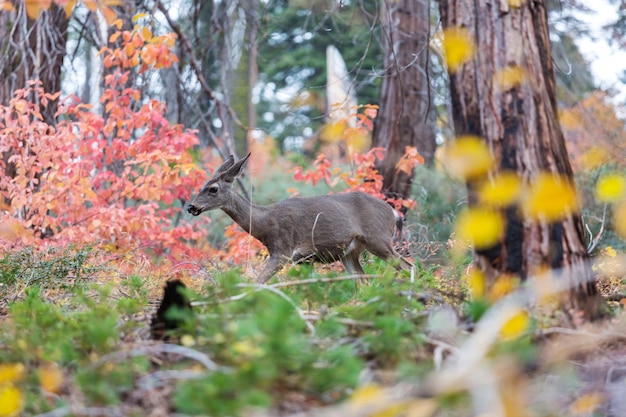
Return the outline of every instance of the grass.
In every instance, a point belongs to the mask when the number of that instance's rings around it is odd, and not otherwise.
[[[526,415],[556,415],[572,407],[601,409],[603,401],[577,404],[574,394],[586,389],[584,373],[568,365],[569,354],[546,354],[547,347],[566,335],[579,343],[585,332],[551,333],[536,318],[511,340],[490,334],[488,321],[498,321],[487,305],[473,334],[464,330],[472,323],[463,312],[476,306],[463,300],[466,290],[459,280],[451,282],[435,267],[420,270],[414,283],[406,273],[399,275],[380,260],[365,259],[366,272],[374,276],[368,285],[359,285],[350,277],[332,270],[301,265],[286,270],[283,279],[264,286],[253,285],[236,269],[213,272],[215,283],[198,284],[200,276],[184,277],[191,284],[185,294],[194,302],[193,314],[184,315],[184,323],[174,336],[177,344],[150,341],[148,329],[156,279],[135,274],[123,276],[114,283],[105,283],[113,267],[95,263],[97,256],[91,249],[70,248],[52,253],[46,252],[36,263],[30,248],[1,258],[6,313],[0,317],[0,387],[12,387],[16,390],[0,390],[0,398],[18,393],[23,415],[146,415],[159,409],[164,414],[225,416],[244,415],[288,415],[299,410],[318,410],[345,415],[401,415],[411,409],[422,410],[409,415],[466,416],[478,407],[477,386],[496,396],[504,407],[531,401],[529,396],[547,374],[556,379],[571,398],[563,402],[538,401],[533,407],[547,410]],[[611,346],[621,321],[608,332],[591,331],[603,346]],[[463,363],[469,373],[460,376],[444,366],[448,361]],[[516,392],[507,392],[499,386],[519,386]],[[570,354],[590,355],[583,347]],[[377,406],[389,414],[374,414]],[[463,267],[448,269],[449,275]],[[56,265],[46,271],[41,265]]]

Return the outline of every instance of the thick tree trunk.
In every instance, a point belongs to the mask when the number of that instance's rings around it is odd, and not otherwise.
[[[383,175],[383,191],[395,197],[410,198],[412,177],[396,169],[396,164],[404,154],[407,146],[415,146],[428,165],[432,162],[435,149],[434,112],[431,108],[428,78],[428,51],[430,16],[428,0],[409,0],[391,1],[381,0],[382,35],[385,73],[382,79],[380,107],[373,134],[373,146],[386,148],[386,157],[379,169]]]
[[[513,170],[524,180],[530,181],[540,172],[549,172],[572,179],[572,172],[557,115],[555,80],[551,57],[545,0],[522,1],[520,7],[510,7],[509,2],[502,0],[440,0],[440,9],[444,28],[465,28],[477,46],[475,57],[450,74],[452,109],[457,135],[470,134],[482,137],[493,151],[499,162],[498,170]],[[475,264],[491,278],[503,273],[519,275],[523,280],[542,267],[552,267],[572,287],[565,301],[566,307],[584,311],[590,317],[598,317],[600,304],[589,263],[580,214],[574,214],[559,222],[548,222],[521,218],[518,209],[505,210],[506,231],[499,244],[490,250],[475,252]],[[497,84],[497,74],[507,69],[522,69],[523,78],[521,83]]]

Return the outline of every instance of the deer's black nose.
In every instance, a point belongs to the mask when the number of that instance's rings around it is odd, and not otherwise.
[[[199,215],[201,211],[198,207],[191,203],[187,206],[187,211],[191,214],[195,216]]]

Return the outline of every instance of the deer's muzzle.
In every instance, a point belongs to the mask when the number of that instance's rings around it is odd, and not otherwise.
[[[195,216],[197,216],[202,213],[202,209],[194,204],[192,203],[188,205],[187,210],[189,213]]]

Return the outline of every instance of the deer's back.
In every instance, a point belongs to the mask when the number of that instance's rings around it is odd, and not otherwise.
[[[288,229],[293,235],[289,240],[296,241],[313,241],[318,242],[321,238],[329,241],[333,240],[340,244],[356,236],[367,236],[373,234],[392,234],[395,226],[395,219],[393,210],[386,202],[361,192],[347,193],[325,196],[294,198],[282,201],[273,205],[271,211],[283,222],[283,230]]]

